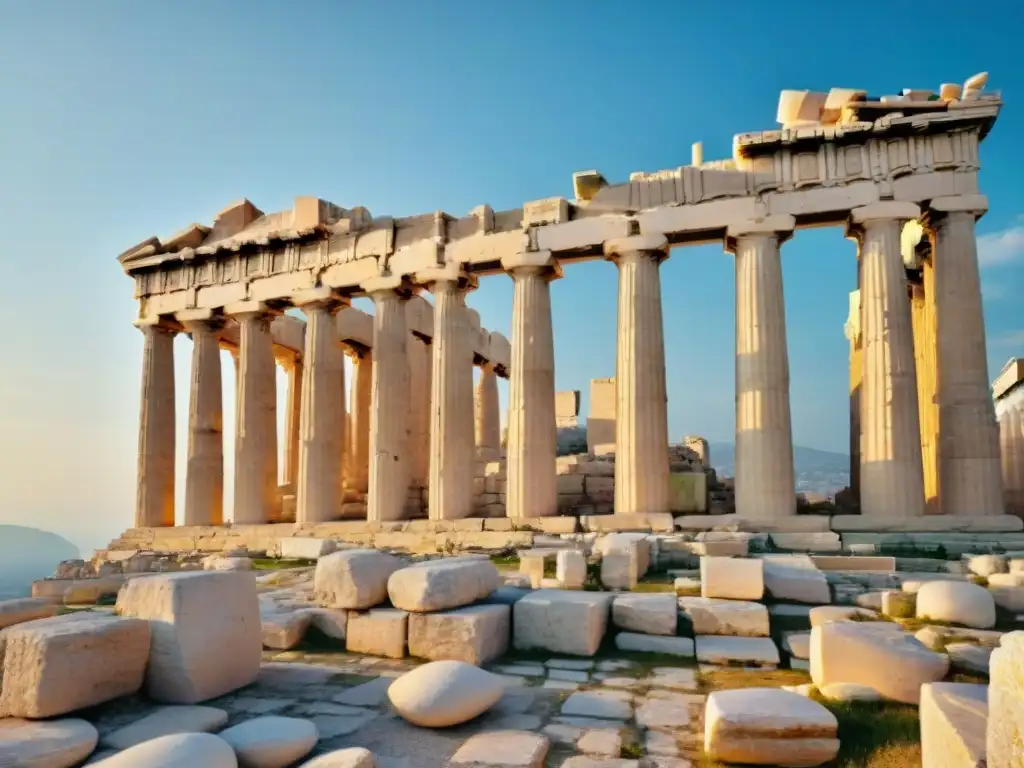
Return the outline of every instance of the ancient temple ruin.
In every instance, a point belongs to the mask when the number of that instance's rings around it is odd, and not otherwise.
[[[1003,103],[979,75],[961,86],[875,98],[860,90],[783,91],[776,128],[736,135],[731,159],[705,162],[697,145],[690,164],[611,183],[595,170],[573,175],[574,198],[551,197],[502,212],[483,204],[462,217],[439,211],[396,219],[301,196],[290,210],[266,214],[246,200],[230,205],[209,225],[194,224],[165,240],[149,238],[118,257],[134,283],[144,347],[136,528],[173,527],[175,466],[173,336],[184,331],[193,339],[185,525],[217,526],[224,523],[220,348],[232,350],[238,371],[233,524],[322,523],[356,517],[381,524],[425,515],[436,521],[502,516],[516,521],[559,515],[550,281],[570,277],[574,263],[604,258],[619,274],[613,433],[599,438],[600,424],[587,436],[614,450],[614,516],[659,515],[672,512],[660,264],[676,248],[717,241],[736,263],[736,513],[747,522],[783,528],[796,516],[786,333],[780,248],[803,227],[840,226],[858,243],[858,280],[849,318],[853,484],[865,524],[921,526],[926,515],[987,519],[988,530],[1020,530],[1020,520],[1004,518],[1004,461],[987,376],[975,223],[989,205],[978,184],[979,146],[995,122]],[[483,329],[465,300],[478,281],[508,275],[515,285],[511,340]],[[289,369],[288,427],[279,439],[276,426],[275,360]],[[507,446],[502,456],[496,376],[509,378]],[[345,412],[343,353],[354,359],[350,414]],[[372,317],[348,305],[363,295],[374,300]],[[502,491],[480,508],[488,476]],[[282,313],[291,307],[303,310],[305,322]],[[284,441],[284,466],[279,478],[278,439]],[[433,307],[416,293],[426,290],[434,295]],[[474,393],[473,365],[482,373]]]

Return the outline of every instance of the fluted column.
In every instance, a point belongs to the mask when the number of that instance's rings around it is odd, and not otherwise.
[[[296,494],[296,523],[325,522],[340,517],[342,497],[341,471],[346,422],[343,353],[338,342],[337,324],[333,316],[343,305],[329,290],[317,288],[293,297],[293,303],[306,314],[304,361],[305,365],[301,394],[299,466]]]
[[[408,289],[399,277],[380,277],[364,283],[363,287],[375,304],[374,327],[374,364],[372,373],[370,454],[367,517],[369,521],[393,521],[403,519],[409,482],[409,367],[407,355],[408,334],[405,310]]]
[[[502,265],[514,283],[508,416],[506,506],[506,516],[511,518],[542,517],[557,514],[556,460],[557,436],[555,419],[554,352],[550,292],[550,281],[561,274],[549,251],[521,253],[502,259]]]
[[[428,284],[434,296],[434,328],[432,344],[432,379],[430,417],[430,454],[428,496],[428,511],[430,519],[459,519],[471,516],[475,459],[473,424],[473,355],[470,318],[465,302],[466,291],[475,288],[475,280],[452,265],[416,274],[417,282]]]
[[[475,418],[475,440],[477,456],[486,461],[494,461],[500,457],[501,434],[499,397],[496,371],[493,363],[485,362],[479,367],[480,373],[474,396]]]
[[[796,504],[789,391],[789,372],[784,299],[779,245],[791,235],[795,223],[792,216],[782,215],[731,225],[727,231],[727,249],[735,255],[736,283],[735,301],[736,321],[735,385],[736,389],[735,487],[737,514],[752,520],[771,520],[796,514]]]
[[[941,514],[938,493],[937,442],[938,418],[935,363],[936,351],[934,300],[934,270],[929,258],[922,262],[921,283],[911,285],[911,303],[915,356],[915,365],[918,395],[919,422],[926,514]]]
[[[861,396],[861,514],[881,519],[895,519],[921,516],[925,512],[922,460],[911,313],[901,247],[901,230],[906,221],[919,217],[919,208],[912,203],[885,202],[854,209],[851,213],[851,233],[858,237],[861,281],[861,321],[863,341],[863,380]]]
[[[937,353],[936,357],[939,422],[939,499],[944,513],[969,516],[999,515],[1004,513],[999,440],[988,383],[985,333],[974,222],[987,208],[987,200],[981,195],[960,196],[932,200],[929,221],[933,243]]]
[[[287,374],[288,383],[284,431],[283,462],[283,472],[282,485],[287,486],[291,494],[296,492],[299,467],[301,413],[304,375],[303,359],[299,354],[294,354],[280,360]]]
[[[616,415],[615,514],[660,513],[669,511],[669,475],[666,378],[662,305],[659,268],[667,253],[667,242],[664,236],[639,235],[604,242],[605,257],[617,263],[618,271],[617,348],[616,353]]]
[[[175,526],[175,400],[173,342],[175,330],[158,325],[140,324],[139,328],[144,335],[143,364],[140,409],[135,527]]]
[[[223,525],[224,462],[223,457],[223,423],[220,349],[217,334],[223,320],[203,319],[188,320],[181,317],[182,313],[178,315],[193,342],[191,373],[188,454],[187,460],[184,520],[186,525]]]
[[[281,506],[278,491],[276,392],[276,368],[270,329],[271,315],[265,306],[251,306],[256,302],[245,302],[240,306],[227,308],[240,326],[236,421],[234,496],[233,520],[235,524],[265,524],[279,520]]]
[[[860,452],[861,430],[860,408],[863,367],[862,362],[862,342],[860,322],[860,289],[849,294],[850,303],[848,319],[844,329],[846,337],[850,343],[849,366],[849,401],[850,405],[849,426],[850,450],[850,489],[855,499],[859,499],[860,487]]]
[[[418,336],[410,333],[407,342],[407,356],[409,372],[408,424],[409,432],[409,484],[411,489],[422,489],[428,487],[430,470],[432,367],[433,363],[432,345]]]
[[[353,360],[353,367],[349,424],[349,473],[347,479],[348,487],[360,493],[364,493],[368,490],[370,433],[373,363],[372,350],[363,348]]]
[[[1011,514],[1024,517],[1024,410],[1024,402],[1005,405],[998,421],[1000,429],[1000,443],[1005,506],[1007,514]]]

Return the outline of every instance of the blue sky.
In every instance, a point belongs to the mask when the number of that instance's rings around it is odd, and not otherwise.
[[[132,522],[141,337],[132,327],[131,285],[114,259],[124,248],[151,235],[167,235],[193,221],[207,222],[227,203],[246,196],[265,211],[284,209],[301,193],[394,216],[442,210],[459,215],[484,202],[499,210],[553,195],[572,196],[572,172],[597,167],[611,180],[688,163],[691,142],[704,141],[706,159],[729,157],[734,133],[774,127],[778,93],[783,88],[859,87],[880,94],[959,81],[986,69],[1008,104],[982,151],[982,185],[992,207],[980,225],[991,375],[1012,355],[1024,353],[1024,323],[1019,296],[1024,288],[1024,202],[1017,165],[1024,87],[1019,38],[1024,10],[1015,0],[992,0],[968,14],[961,3],[938,0],[912,14],[896,13],[892,2],[820,3],[576,2],[297,2],[194,0],[175,2],[0,0],[0,317],[6,335],[0,389],[0,521],[54,529],[86,548],[102,545]],[[847,443],[847,343],[842,333],[855,276],[854,248],[837,228],[799,232],[783,249],[795,442],[842,452]],[[695,433],[730,441],[733,428],[733,267],[719,247],[677,248],[663,267],[671,437]],[[609,263],[572,266],[553,289],[558,388],[587,392],[590,378],[613,375],[616,273]],[[487,328],[509,331],[511,281],[492,276],[469,298]],[[189,342],[181,338],[176,345],[179,423],[186,421]]]

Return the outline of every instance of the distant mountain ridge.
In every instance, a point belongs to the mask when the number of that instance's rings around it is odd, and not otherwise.
[[[60,561],[81,557],[77,546],[57,534],[29,527],[10,525],[0,525],[0,599],[21,596],[27,594],[32,581],[51,576]]]
[[[796,477],[796,486],[799,491],[827,494],[833,493],[849,485],[849,455],[794,445],[794,473]],[[735,447],[733,443],[717,442],[709,444],[712,465],[720,476],[735,477]]]

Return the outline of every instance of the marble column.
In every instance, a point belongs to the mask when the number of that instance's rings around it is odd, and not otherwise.
[[[445,267],[417,274],[417,281],[429,285],[434,297],[434,326],[432,344],[432,360],[430,422],[430,453],[428,495],[428,513],[430,519],[460,519],[472,516],[475,455],[473,424],[473,355],[470,318],[465,301],[465,292],[475,287],[475,281],[470,275]]]
[[[901,233],[904,223],[921,215],[916,204],[901,202],[883,202],[855,209],[851,213],[851,232],[858,238],[861,282],[861,318],[863,353],[863,381],[861,395],[861,511],[863,515],[888,520],[917,517],[924,514],[924,492],[913,334],[905,271],[901,248]]]
[[[1002,475],[1006,513],[1024,517],[1024,409],[1024,402],[1018,402],[1004,407],[999,420]]]
[[[306,316],[304,360],[305,368],[301,394],[299,468],[296,495],[296,523],[315,523],[329,521],[340,517],[342,498],[342,462],[346,423],[345,416],[344,355],[338,341],[337,325],[334,316],[343,303],[328,290],[317,288],[293,297],[293,302]]]
[[[560,276],[560,270],[549,251],[521,253],[502,259],[502,265],[513,281],[513,299],[507,445],[506,516],[512,518],[546,517],[557,514],[556,456],[557,452],[554,375],[555,366],[550,291],[550,281]]]
[[[178,315],[185,329],[192,336],[193,348],[191,367],[188,455],[187,459],[184,520],[187,526],[214,526],[223,524],[223,499],[224,483],[222,381],[220,351],[217,333],[222,324],[221,320],[203,319],[187,320]]]
[[[919,415],[919,421],[926,514],[941,514],[938,496],[937,445],[938,413],[936,397],[936,379],[935,362],[936,352],[934,298],[934,270],[930,260],[923,260],[920,283],[911,285],[911,305]]]
[[[144,340],[139,430],[135,527],[175,526],[175,397],[173,343],[175,330],[154,324],[139,324]]]
[[[370,458],[367,509],[367,520],[383,522],[404,519],[410,473],[409,448],[409,367],[407,355],[408,332],[404,302],[409,296],[408,288],[399,277],[379,277],[366,282],[362,286],[375,303],[374,326],[374,359],[371,388]]]
[[[265,524],[280,519],[281,502],[278,491],[276,368],[270,329],[271,315],[265,306],[253,306],[257,302],[244,302],[239,306],[225,308],[239,324],[239,359],[236,416],[234,500],[233,524]]]
[[[860,452],[861,430],[860,408],[863,371],[862,359],[863,355],[860,322],[860,293],[859,289],[850,293],[850,305],[848,319],[844,329],[846,337],[850,343],[849,366],[849,401],[850,405],[849,426],[850,452],[850,480],[849,487],[855,499],[859,499],[860,487]]]
[[[353,359],[353,366],[349,423],[349,473],[347,479],[348,487],[359,493],[366,493],[368,489],[370,432],[373,364],[372,349],[361,349]]]
[[[409,334],[407,341],[407,355],[409,374],[408,420],[409,432],[409,485],[414,491],[427,488],[429,483],[430,465],[432,368],[433,362],[432,345],[415,334]]]
[[[793,432],[790,420],[789,395],[789,355],[786,343],[786,309],[782,286],[782,263],[778,247],[792,234],[795,223],[792,216],[770,216],[763,219],[730,225],[726,233],[726,247],[736,258],[736,513],[749,520],[772,520],[796,514],[796,483],[793,472]]]
[[[475,440],[477,457],[485,461],[494,461],[499,459],[501,442],[500,409],[496,367],[488,361],[479,366],[480,373],[474,396],[474,409]]]
[[[304,377],[303,357],[296,353],[278,360],[287,372],[288,383],[284,432],[283,461],[283,474],[282,485],[286,486],[290,493],[296,493],[299,463],[302,396]]]
[[[660,263],[667,257],[668,245],[664,236],[637,235],[604,242],[604,254],[618,266],[617,346],[616,353],[616,409],[615,514],[663,513],[670,511],[666,376],[660,274]]]
[[[987,208],[987,199],[979,194],[932,199],[929,220],[933,243],[935,297],[937,393],[939,414],[938,479],[939,500],[944,513],[968,516],[1000,515],[1004,513],[999,440],[988,383],[985,333],[974,222]]]

